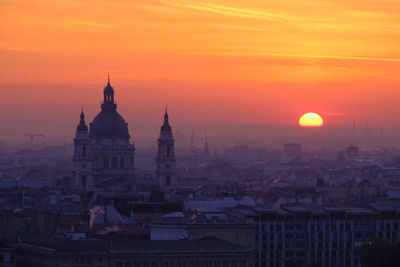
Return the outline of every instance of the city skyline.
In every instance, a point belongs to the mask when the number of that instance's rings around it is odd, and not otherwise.
[[[400,266],[400,85],[400,0],[117,0],[0,0],[0,226],[0,266],[79,267],[394,267]]]
[[[299,117],[306,112],[316,112],[324,118],[326,127],[350,127],[355,120],[360,128],[367,120],[372,127],[398,127],[397,112],[400,61],[397,41],[400,36],[397,32],[400,5],[394,1],[379,3],[368,1],[361,6],[355,1],[338,2],[306,1],[298,5],[284,1],[277,3],[270,1],[173,1],[122,1],[116,4],[97,0],[95,6],[86,1],[40,1],[32,2],[2,2],[2,32],[0,85],[4,87],[3,99],[8,99],[1,106],[0,122],[9,126],[6,133],[21,132],[21,124],[26,126],[25,132],[52,132],[56,128],[71,129],[78,108],[83,104],[89,117],[93,116],[98,108],[99,90],[103,87],[108,71],[118,93],[122,111],[133,129],[148,124],[156,126],[163,107],[168,104],[178,127],[194,125],[249,125],[296,126]]]

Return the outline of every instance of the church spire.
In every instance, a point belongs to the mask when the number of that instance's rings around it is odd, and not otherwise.
[[[81,108],[80,121],[79,125],[77,127],[77,131],[86,131],[87,133],[88,129],[88,128],[85,122],[85,117],[83,109],[83,105]]]
[[[166,105],[164,117],[164,121],[162,127],[161,126],[161,131],[171,131],[171,126],[169,124],[169,117],[167,107]]]
[[[157,170],[156,174],[160,184],[160,186],[164,187],[168,187],[175,184],[175,161],[174,144],[175,140],[174,140],[171,127],[169,123],[169,117],[167,107],[165,109],[163,126],[161,126],[160,135],[158,141],[158,149],[156,161],[157,163]]]
[[[208,137],[206,135],[204,149],[204,153],[205,155],[209,155],[210,154],[209,149],[208,141]]]

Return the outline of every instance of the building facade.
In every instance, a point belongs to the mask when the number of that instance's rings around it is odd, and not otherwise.
[[[275,267],[307,267],[311,266],[326,267],[360,267],[362,249],[365,245],[369,244],[374,240],[385,240],[394,243],[400,242],[400,202],[378,202],[364,208],[356,207],[323,207],[314,205],[296,204],[287,205],[277,209],[253,209],[253,215],[249,215],[256,221],[256,266]]]
[[[83,240],[49,239],[38,239],[14,244],[15,249],[17,266],[58,267],[163,267],[188,267],[192,266],[201,267],[254,267],[254,261],[253,251],[246,247],[236,245],[222,240],[214,239],[206,239],[193,241],[189,240],[158,241],[142,240],[111,240],[107,242],[99,239]]]
[[[127,123],[124,119],[117,111],[117,105],[114,98],[114,90],[109,80],[103,92],[103,100],[100,113],[96,116],[90,124],[90,128],[86,127],[83,111],[81,114],[81,120],[77,128],[76,135],[74,140],[75,146],[73,162],[73,184],[74,188],[82,191],[89,191],[94,190],[98,191],[109,190],[113,185],[118,184],[117,190],[127,191],[131,191],[135,176],[135,167],[134,163],[135,149],[135,144],[131,142]]]

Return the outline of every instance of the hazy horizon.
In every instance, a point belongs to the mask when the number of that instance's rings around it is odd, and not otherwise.
[[[68,136],[72,134],[83,104],[89,122],[98,113],[108,72],[111,72],[111,83],[115,89],[119,112],[124,116],[132,129],[145,125],[160,125],[165,105],[169,106],[173,125],[178,128],[194,125],[253,125],[296,126],[299,116],[310,111],[319,113],[325,121],[325,127],[350,127],[355,120],[359,128],[367,121],[371,127],[399,127],[398,114],[400,55],[398,42],[400,35],[397,29],[399,25],[400,4],[395,1],[386,1],[378,4],[373,1],[364,1],[362,6],[355,1],[303,1],[297,4],[290,1],[233,1],[220,0],[200,2],[190,0],[170,1],[157,0],[121,1],[117,3],[101,0],[94,4],[90,1],[6,1],[1,2],[1,13],[0,80],[2,99],[0,110],[1,134],[36,132]]]

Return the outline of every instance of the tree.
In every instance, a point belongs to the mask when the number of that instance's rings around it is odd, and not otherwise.
[[[394,244],[388,241],[381,240],[377,240],[363,247],[362,253],[361,266],[364,267],[400,267],[400,244]]]

